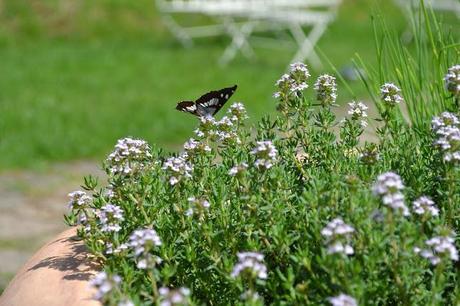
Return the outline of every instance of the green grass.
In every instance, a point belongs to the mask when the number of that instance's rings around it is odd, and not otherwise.
[[[224,39],[208,39],[199,41],[193,49],[183,49],[164,29],[150,1],[140,1],[130,5],[120,1],[105,1],[65,9],[51,1],[36,1],[30,6],[26,1],[6,1],[0,19],[5,26],[0,32],[0,156],[0,169],[43,166],[50,162],[103,157],[109,152],[117,139],[128,135],[146,139],[151,143],[170,148],[176,147],[189,137],[196,123],[196,119],[173,110],[177,101],[196,97],[208,90],[235,84],[240,86],[232,101],[244,101],[253,120],[274,111],[275,102],[269,94],[274,91],[273,84],[283,72],[294,50],[257,50],[258,58],[252,62],[240,56],[227,67],[219,67],[216,63],[228,42]],[[359,1],[345,0],[341,8],[339,17],[319,43],[319,48],[337,68],[349,64],[357,51],[365,61],[375,60],[370,12],[372,1]],[[401,32],[406,24],[400,12],[387,2],[381,9],[388,13],[389,23]],[[352,88],[358,98],[369,99],[358,81]],[[343,89],[338,100],[343,104],[353,96]],[[326,66],[322,71],[314,72],[333,72]]]

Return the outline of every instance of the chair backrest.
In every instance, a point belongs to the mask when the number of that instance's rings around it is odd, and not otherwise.
[[[204,11],[215,11],[219,10],[232,12],[246,10],[255,11],[253,10],[281,9],[304,8],[312,9],[321,8],[336,8],[340,4],[342,0],[155,0],[158,7],[166,9],[187,10],[195,11],[200,9]]]

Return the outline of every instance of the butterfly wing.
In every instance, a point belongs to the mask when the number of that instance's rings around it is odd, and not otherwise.
[[[198,113],[198,109],[194,101],[182,101],[177,104],[176,109],[180,111],[186,112],[197,116],[201,116]]]
[[[197,112],[199,116],[205,116],[209,115],[214,116],[223,106],[229,99],[233,95],[237,88],[236,84],[235,86],[226,88],[216,91],[212,91],[202,96],[196,100],[195,105],[196,103]]]

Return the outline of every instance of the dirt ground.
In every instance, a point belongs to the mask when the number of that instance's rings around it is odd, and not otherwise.
[[[0,173],[0,294],[9,281],[30,256],[49,240],[66,228],[62,217],[67,211],[68,193],[78,189],[83,182],[83,177],[90,174],[101,178],[105,177],[97,162],[84,161],[53,165],[44,171],[33,171],[29,170],[11,171]]]

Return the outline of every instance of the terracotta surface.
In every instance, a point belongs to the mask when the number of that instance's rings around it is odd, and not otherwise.
[[[100,306],[100,303],[91,299],[93,293],[89,287],[88,282],[97,271],[97,266],[91,264],[86,258],[86,252],[85,247],[82,242],[75,239],[76,229],[72,228],[63,232],[32,256],[16,275],[5,290],[0,298],[0,306],[26,306],[30,305],[39,306]]]

